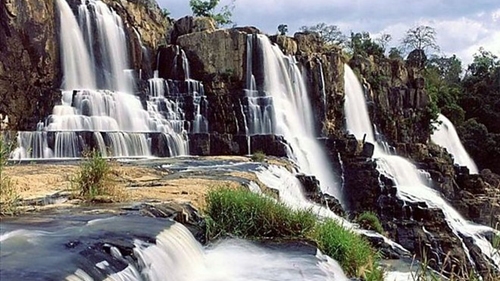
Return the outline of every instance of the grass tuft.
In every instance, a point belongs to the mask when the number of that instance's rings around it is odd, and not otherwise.
[[[260,151],[257,151],[252,154],[251,159],[254,162],[264,162],[265,160],[266,154],[264,152]]]
[[[296,211],[291,210],[283,204],[275,201],[270,198],[260,196],[242,188],[232,189],[228,187],[219,187],[209,191],[206,197],[206,206],[205,213],[209,217],[208,222],[209,229],[208,238],[214,238],[220,235],[230,234],[244,238],[288,238],[286,237],[302,238],[313,228],[316,220],[314,215],[309,211],[302,210]]]
[[[380,221],[376,214],[372,212],[368,211],[360,214],[356,219],[356,221],[362,228],[375,231],[383,235],[384,231],[384,230]]]
[[[113,170],[108,160],[104,159],[99,151],[94,150],[85,154],[85,158],[80,166],[79,170],[77,172],[70,180],[72,188],[77,194],[79,196],[90,202],[97,201],[104,199],[106,201],[122,201],[125,197],[124,191],[118,187],[111,177]]]
[[[352,231],[347,229],[332,219],[328,219],[321,223],[318,223],[311,235],[313,240],[317,241],[319,247],[324,253],[337,260],[348,276],[361,277],[367,280],[383,280],[376,277],[383,277],[383,271],[378,269],[375,262],[378,258],[376,253],[367,240]]]

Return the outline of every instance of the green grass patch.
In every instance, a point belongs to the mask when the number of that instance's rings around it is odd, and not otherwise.
[[[76,173],[70,180],[72,188],[77,195],[90,202],[93,201],[98,201],[103,198],[103,201],[120,201],[124,199],[125,195],[122,189],[117,186],[111,177],[112,173],[112,166],[106,159],[102,157],[100,151],[94,150],[85,154],[85,158],[81,164],[79,169]]]
[[[208,238],[214,238],[220,235],[230,234],[245,238],[285,238],[289,237],[298,238],[303,238],[314,227],[316,219],[314,215],[309,211],[302,210],[298,211],[291,210],[283,204],[275,201],[270,198],[260,196],[242,188],[232,189],[228,187],[219,187],[209,191],[206,197],[206,206],[205,213],[208,218]]]
[[[242,238],[263,239],[279,239],[283,238],[312,241],[317,245],[320,250],[338,261],[348,276],[361,278],[368,281],[374,281],[383,280],[383,271],[377,267],[378,256],[367,240],[350,230],[347,230],[333,220],[318,221],[316,216],[309,210],[294,210],[275,200],[255,194],[244,188],[232,189],[228,187],[219,187],[211,190],[207,193],[205,212],[207,224],[207,238],[212,239],[229,234]]]
[[[356,221],[362,228],[375,231],[382,234],[384,233],[384,230],[380,221],[378,217],[375,213],[371,212],[367,211],[369,212],[364,212],[359,215],[356,219]]]
[[[18,214],[18,205],[20,198],[17,188],[16,184],[10,177],[5,174],[5,169],[12,147],[12,145],[5,140],[1,134],[0,137],[0,216],[13,215]]]
[[[266,155],[264,152],[260,151],[257,151],[252,154],[251,159],[254,162],[264,162]]]
[[[338,261],[348,276],[362,277],[366,280],[382,280],[383,272],[375,266],[378,259],[376,251],[372,248],[367,240],[352,231],[345,228],[335,221],[328,219],[321,223],[318,223],[311,235],[314,241],[316,241],[320,250],[331,257]]]

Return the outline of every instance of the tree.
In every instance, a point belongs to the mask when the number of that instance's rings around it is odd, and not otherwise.
[[[401,59],[403,58],[401,49],[400,49],[396,47],[392,47],[389,51],[389,58],[392,59]]]
[[[384,51],[386,50],[388,43],[392,40],[392,36],[391,35],[386,33],[383,33],[379,36],[381,37],[376,38],[375,41],[378,45],[384,49]]]
[[[288,26],[285,24],[280,24],[278,27],[278,31],[280,35],[286,35],[286,34],[288,31]]]
[[[190,0],[189,4],[195,16],[204,17],[208,17],[213,18],[218,25],[224,25],[231,24],[232,11],[234,8],[234,0],[229,4],[222,7],[219,13],[215,13],[215,9],[221,0]]]
[[[336,25],[328,25],[325,23],[319,23],[314,26],[303,26],[299,29],[304,32],[312,32],[317,33],[324,42],[330,44],[334,44],[342,46],[347,42],[347,38],[340,30]]]
[[[373,40],[368,32],[361,32],[355,33],[351,32],[351,38],[349,46],[353,54],[372,55],[379,57],[383,57],[385,52],[384,48]]]
[[[405,36],[402,41],[402,46],[405,50],[410,51],[415,49],[424,51],[427,49],[433,49],[439,52],[439,47],[436,43],[436,33],[433,27],[427,26],[418,26],[407,31]]]
[[[454,54],[450,57],[443,56],[439,56],[433,55],[428,61],[428,68],[433,67],[437,70],[441,78],[447,83],[451,85],[456,84],[460,82],[460,76],[462,72],[462,64],[460,60]]]
[[[500,67],[500,61],[498,57],[491,52],[486,50],[482,47],[479,48],[479,53],[474,54],[473,58],[474,58],[473,62],[469,65],[468,70],[469,73],[474,76],[485,76],[489,74],[494,68]]]

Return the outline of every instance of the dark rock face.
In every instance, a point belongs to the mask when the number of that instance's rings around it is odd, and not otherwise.
[[[353,217],[365,211],[371,211],[377,214],[388,237],[400,244],[405,248],[416,255],[417,259],[421,260],[426,259],[432,267],[438,270],[444,269],[445,274],[450,275],[465,276],[471,269],[467,256],[462,247],[462,241],[449,227],[442,210],[429,207],[423,202],[405,202],[397,197],[397,188],[392,180],[377,172],[377,163],[364,155],[360,145],[355,143],[349,135],[344,138],[335,140],[336,145],[329,152],[334,155],[340,153],[344,171],[344,192],[348,210]],[[435,156],[437,152],[422,145],[405,146],[407,152],[411,152],[414,155],[420,155],[421,159],[441,159]],[[440,172],[447,173],[446,165],[428,161],[418,164],[434,170],[439,177],[444,177]],[[482,270],[482,265],[489,264],[480,253],[473,257],[477,260],[478,270]],[[382,251],[389,257],[397,257],[397,254],[390,251],[385,251],[381,243]],[[476,184],[472,184],[475,188],[482,190]],[[454,175],[452,167],[449,177]]]
[[[0,0],[0,7],[0,61],[0,114],[8,115],[10,119],[9,129],[19,130],[35,128],[37,122],[49,115],[54,105],[61,95],[57,91],[61,81],[61,74],[59,68],[59,54],[55,12],[55,1],[18,0],[14,1]]]
[[[140,213],[144,216],[148,216],[156,218],[167,218],[182,224],[187,227],[196,239],[198,241],[203,244],[207,243],[205,233],[206,235],[206,225],[204,220],[199,213],[198,210],[188,203],[183,203],[181,204],[173,202],[167,202],[169,203],[155,204],[156,205],[148,204],[144,204],[140,206]]]
[[[362,76],[367,98],[367,102],[371,120],[377,125],[380,132],[386,137],[389,144],[394,145],[397,143],[426,143],[430,136],[429,125],[432,117],[428,107],[430,101],[427,93],[424,88],[425,84],[421,72],[421,68],[410,63],[405,63],[403,60],[380,58],[375,59],[372,57],[367,58],[356,56],[349,62],[349,65]]]
[[[344,210],[338,200],[332,196],[322,193],[320,187],[320,183],[315,176],[301,174],[297,174],[296,177],[301,182],[303,189],[305,197],[313,202],[317,203],[317,204],[325,206],[331,210],[335,213],[340,216],[344,216],[345,214]]]
[[[258,151],[263,153],[268,156],[285,157],[287,156],[287,145],[288,145],[282,136],[270,135],[257,135],[251,136],[211,133],[209,134],[189,134],[189,141],[190,153],[193,155],[205,156],[212,155],[248,155]]]

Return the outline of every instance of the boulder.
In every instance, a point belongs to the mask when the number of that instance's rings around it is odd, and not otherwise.
[[[208,17],[200,17],[186,16],[181,18],[174,22],[172,30],[170,32],[170,43],[176,44],[178,37],[195,32],[204,32],[202,31],[212,32],[216,30],[215,22],[212,18]]]

